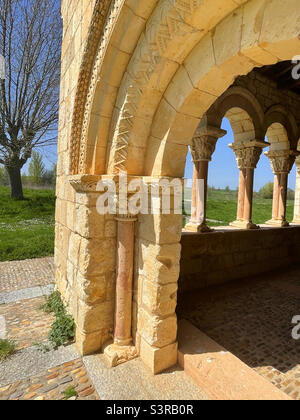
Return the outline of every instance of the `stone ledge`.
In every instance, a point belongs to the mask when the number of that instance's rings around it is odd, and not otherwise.
[[[245,364],[191,324],[190,322],[183,320],[179,322],[179,349],[178,358],[179,364],[190,377],[195,381],[210,399],[217,400],[292,400],[289,396],[281,391]]]

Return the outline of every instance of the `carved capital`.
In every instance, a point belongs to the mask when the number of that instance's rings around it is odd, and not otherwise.
[[[275,175],[281,174],[284,173],[288,174],[291,170],[295,161],[297,155],[298,157],[299,153],[299,152],[287,150],[279,150],[277,151],[270,151],[265,153],[265,155],[269,158],[272,170]]]
[[[296,167],[297,169],[297,171],[300,175],[300,156],[298,155],[295,160]]]
[[[203,127],[199,127],[196,131],[192,141],[191,150],[192,155],[194,163],[201,161],[211,161],[212,156],[215,150],[217,140],[222,137],[227,133],[226,131],[212,126],[207,126]]]
[[[228,146],[235,152],[238,167],[240,170],[247,169],[255,169],[256,167],[262,152],[262,149],[268,146],[270,143],[255,141],[233,143]]]

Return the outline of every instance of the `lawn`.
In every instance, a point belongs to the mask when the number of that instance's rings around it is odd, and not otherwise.
[[[10,261],[27,259],[53,255],[54,249],[54,234],[55,192],[50,190],[24,190],[25,201],[15,201],[10,199],[10,195],[9,188],[0,186],[0,261]],[[211,226],[216,226],[227,225],[236,219],[237,201],[237,191],[214,190],[210,190],[208,196],[207,210],[208,224]],[[271,218],[272,210],[272,200],[261,199],[255,193],[253,211],[253,220],[255,223],[262,224]],[[288,201],[287,210],[287,220],[291,221],[293,218],[294,201]],[[185,197],[188,201],[186,204],[186,213],[190,214],[190,208],[191,190],[185,191]]]
[[[207,211],[208,224],[211,226],[225,226],[236,219],[237,209],[237,191],[215,190],[211,190],[208,192]],[[253,210],[253,222],[257,224],[262,224],[271,219],[272,215],[272,200],[266,199],[261,199],[256,192],[254,195]],[[290,200],[287,203],[287,220],[292,222],[294,209],[294,201]],[[191,196],[191,191],[185,191],[185,199],[190,200]],[[190,214],[190,202],[186,202],[186,213]]]
[[[11,200],[9,187],[0,187],[0,261],[7,261],[27,259],[53,255],[54,249],[54,234],[55,192],[50,190],[24,190],[25,199],[22,201]]]

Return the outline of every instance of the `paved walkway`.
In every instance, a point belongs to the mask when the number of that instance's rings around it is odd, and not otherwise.
[[[292,318],[296,315],[300,315],[300,268],[293,268],[252,279],[248,279],[198,292],[179,296],[179,306],[178,310],[179,318],[185,318],[221,345],[293,398],[300,401],[300,341],[292,339]]]
[[[54,282],[54,260],[52,256],[44,258],[20,261],[4,262],[0,262],[0,293],[23,289],[31,288],[37,286],[45,286]]]
[[[0,338],[8,338],[14,340],[17,346],[17,352],[10,358],[0,364],[0,400],[59,400],[64,399],[66,389],[71,387],[76,391],[78,400],[97,400],[99,397],[79,355],[76,348],[72,345],[48,352],[43,352],[42,344],[48,344],[48,334],[54,318],[51,314],[46,314],[40,309],[45,301],[45,296],[50,294],[53,289],[54,277],[54,267],[53,258],[43,258],[41,259],[0,263]]]
[[[66,389],[71,387],[76,390],[79,400],[96,400],[100,398],[112,400],[151,399],[162,400],[202,400],[206,398],[199,388],[185,373],[181,368],[176,367],[169,372],[154,377],[141,361],[137,359],[113,369],[109,368],[103,355],[95,355],[81,358],[74,345],[62,347],[55,351],[43,352],[43,345],[47,344],[49,330],[53,320],[52,315],[46,314],[41,310],[41,306],[44,302],[44,296],[52,292],[54,277],[53,258],[43,258],[43,259],[18,262],[0,263],[0,338],[11,338],[17,343],[17,352],[10,358],[0,364],[0,400],[57,400],[64,399]]]

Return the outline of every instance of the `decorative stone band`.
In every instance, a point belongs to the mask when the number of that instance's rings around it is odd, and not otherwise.
[[[194,163],[201,161],[211,161],[214,152],[216,147],[217,140],[227,134],[227,132],[217,127],[211,126],[205,126],[203,127],[198,127],[193,138],[191,147],[191,151]]]
[[[300,155],[300,152],[288,150],[280,150],[276,151],[270,151],[265,153],[265,155],[269,158],[272,169],[274,174],[278,175],[283,173],[288,174],[291,170],[295,161],[296,157]]]
[[[270,143],[254,140],[252,141],[247,141],[229,144],[229,147],[235,152],[238,167],[240,170],[247,169],[255,169],[259,160],[260,156],[262,152],[262,149],[270,145]]]
[[[104,180],[110,180],[114,181],[115,180],[113,176],[94,175],[90,175],[86,174],[88,175],[73,175],[68,178],[69,181],[71,185],[75,190],[76,192],[81,193],[95,193],[97,192],[97,188],[99,181]]]

